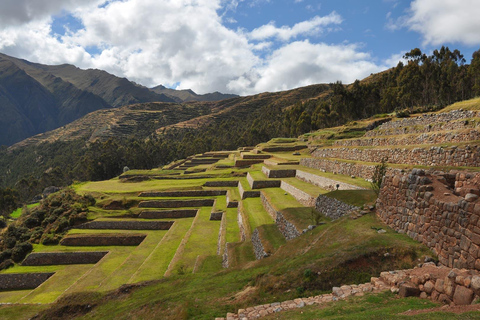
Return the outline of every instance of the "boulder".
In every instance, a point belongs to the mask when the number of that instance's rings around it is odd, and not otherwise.
[[[407,283],[403,283],[405,284],[400,285],[399,289],[399,293],[398,293],[400,297],[409,297],[411,296],[416,297],[420,296],[420,289],[413,285],[414,284]]]
[[[457,305],[469,305],[472,303],[474,296],[474,291],[463,286],[457,286],[455,290],[455,292],[453,296],[453,302]]]

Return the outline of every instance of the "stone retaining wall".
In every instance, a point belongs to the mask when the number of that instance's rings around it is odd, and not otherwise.
[[[94,235],[88,234],[80,234],[76,235],[71,235],[63,238],[60,244],[66,246],[137,246],[145,239],[146,235],[119,234],[103,234],[105,235],[98,234]]]
[[[282,181],[281,184],[280,188],[292,195],[298,202],[305,206],[310,207],[315,207],[316,198],[307,193],[291,185],[284,181]]]
[[[187,190],[185,191],[172,191],[150,192],[143,192],[139,194],[139,197],[198,197],[215,196],[219,196],[226,195],[227,190]]]
[[[375,165],[366,165],[354,163],[343,162],[335,160],[323,159],[308,158],[304,158],[300,160],[300,165],[314,169],[323,170],[327,172],[331,172],[349,176],[353,176],[360,177],[367,180],[371,179],[375,170]],[[303,180],[299,175],[299,170],[297,170],[297,178]],[[339,182],[335,182],[335,184],[329,184],[334,186]],[[309,180],[314,181],[310,177]],[[323,188],[322,186],[318,185]]]
[[[238,184],[238,187],[241,199],[243,200],[247,198],[251,198],[260,197],[260,191],[246,191],[240,181]]]
[[[192,207],[196,207],[213,206],[214,202],[214,199],[190,199],[186,200],[157,200],[143,201],[139,203],[138,208],[171,208]]]
[[[446,124],[447,125],[453,123],[457,124],[464,125],[464,122],[460,120],[466,120],[470,118],[475,118],[480,116],[480,112],[476,111],[469,111],[453,110],[453,111],[444,113],[434,114],[425,114],[418,117],[414,117],[404,118],[400,120],[387,122],[379,126],[376,130],[368,131],[365,136],[375,135],[375,131],[380,131],[400,129],[402,130],[406,127],[425,127],[437,125],[440,125],[440,128],[444,128]],[[446,129],[450,131],[450,128]]]
[[[172,210],[150,211],[143,211],[139,214],[139,218],[146,219],[169,219],[167,218],[173,219],[188,218],[195,217],[198,212],[198,209],[183,209],[178,210]]]
[[[236,200],[232,200],[231,197],[231,193],[230,189],[227,193],[226,200],[226,207],[229,208],[234,208],[238,207],[238,201]]]
[[[259,233],[258,228],[256,228],[253,233],[251,239],[255,256],[257,260],[259,260],[269,256],[265,251],[264,247],[260,238],[260,234]]]
[[[263,163],[264,160],[260,159],[237,159],[236,158],[234,167],[246,167],[250,166],[254,164],[261,163]]]
[[[327,217],[333,220],[335,220],[339,218],[352,212],[353,211],[359,208],[345,203],[339,200],[322,195],[319,195],[316,200],[315,205],[315,210],[320,212]]]
[[[360,187],[324,177],[309,173],[301,170],[297,170],[296,178],[303,181],[317,186],[323,189],[332,191],[337,190],[337,184],[339,190],[360,190],[365,189]],[[341,163],[338,163],[339,170],[341,166]],[[327,169],[321,168],[326,171],[331,171]],[[318,163],[320,168],[322,162]],[[331,172],[336,172],[335,170]]]
[[[439,144],[444,143],[456,143],[480,140],[480,131],[474,129],[471,129],[460,132],[443,132],[425,133],[414,135],[407,135],[400,137],[385,137],[369,138],[357,139],[339,140],[335,141],[334,146],[382,146],[405,145]]]
[[[34,289],[36,288],[52,276],[55,273],[21,273],[17,274],[0,274],[0,290],[21,290]]]
[[[253,180],[253,177],[248,172],[247,176],[247,180],[249,184],[252,189],[274,188],[276,188],[280,187],[281,181],[279,180]]]
[[[268,146],[262,147],[262,149],[261,150],[265,152],[284,152],[295,151],[307,148],[307,145],[296,145],[292,146]]]
[[[109,251],[104,251],[102,252],[56,252],[34,253],[29,254],[25,260],[23,261],[22,266],[33,266],[56,265],[86,264],[94,264],[101,260]]]
[[[81,229],[103,229],[126,230],[169,230],[172,225],[173,225],[174,221],[92,221],[77,226],[74,228]]]
[[[264,166],[263,168],[262,166],[262,173],[263,173],[269,178],[280,178],[295,177],[296,174],[296,170],[294,169],[270,169]]]
[[[389,163],[417,165],[432,166],[458,166],[475,167],[480,166],[480,146],[466,146],[458,147],[454,146],[446,148],[433,146],[426,148],[415,148],[411,149],[401,148],[378,148],[372,149],[342,148],[327,148],[315,150],[312,155],[317,158],[332,158],[379,163],[386,158]]]
[[[252,159],[263,160],[268,159],[272,157],[271,155],[261,154],[246,154],[242,153],[241,156],[241,158],[247,160]]]
[[[204,186],[207,187],[237,187],[237,186],[239,182],[238,180],[233,180],[235,181],[209,181],[205,182]]]
[[[297,237],[302,233],[297,230],[294,224],[285,219],[282,213],[276,210],[269,201],[262,191],[260,196],[262,204],[265,209],[270,215],[274,220],[278,228],[287,241]]]
[[[245,222],[244,211],[243,202],[240,201],[239,204],[237,211],[237,222],[239,226],[240,233],[240,237],[242,242],[246,240],[247,238],[247,233],[250,233],[250,229],[247,229],[246,225],[245,227]]]
[[[436,266],[433,262],[423,264],[421,268],[383,272],[380,275],[384,282],[396,289],[401,297],[413,296],[417,296],[450,305],[469,305],[475,303],[474,301],[480,299],[480,277],[479,273],[473,270],[459,269],[453,269],[442,266]]]
[[[414,168],[411,172],[402,172],[397,170],[385,176],[376,207],[378,216],[387,224],[397,231],[408,235],[412,238],[423,243],[434,251],[443,265],[451,267],[475,269],[480,270],[480,203],[478,199],[480,194],[480,173],[467,173],[463,172],[446,174],[442,172],[427,172]]]

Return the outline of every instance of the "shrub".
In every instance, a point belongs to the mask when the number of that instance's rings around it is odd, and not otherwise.
[[[381,163],[380,164],[375,166],[375,168],[374,172],[372,176],[372,183],[371,181],[372,190],[378,195],[380,191],[384,176],[385,176],[387,168],[386,161],[388,160],[387,158],[383,158]]]
[[[14,262],[10,259],[8,259],[6,260],[1,263],[0,264],[0,270],[4,270],[14,266]]]
[[[48,233],[50,234],[44,234],[41,240],[41,243],[44,245],[55,245],[59,243],[59,241],[58,237],[54,234]]]
[[[32,245],[28,242],[23,242],[18,244],[13,248],[12,252],[11,257],[13,261],[18,263],[22,261],[29,252],[33,249]]]
[[[17,241],[16,238],[12,237],[7,237],[4,242],[6,247],[6,248],[10,249],[14,247],[15,246]]]
[[[0,253],[0,263],[4,262],[6,260],[11,258],[12,250],[8,249],[9,250],[6,250]]]
[[[35,217],[29,217],[24,221],[24,225],[28,228],[31,228],[29,229],[36,227],[40,225],[40,221]]]

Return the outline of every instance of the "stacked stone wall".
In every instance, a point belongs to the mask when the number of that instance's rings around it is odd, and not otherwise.
[[[263,163],[265,161],[262,159],[236,159],[235,162],[235,167],[246,167],[255,164],[259,163]]]
[[[253,233],[251,239],[255,256],[257,260],[259,260],[269,256],[266,252],[261,240],[258,228],[256,228]]]
[[[242,153],[241,156],[242,159],[247,160],[254,159],[259,160],[263,160],[271,158],[271,155],[261,154],[246,154]]]
[[[269,178],[280,178],[295,177],[296,173],[296,170],[294,169],[270,169],[264,166],[263,168],[262,166],[262,173],[263,173]]]
[[[343,175],[360,177],[367,180],[371,179],[375,170],[375,165],[366,165],[355,163],[344,162],[335,160],[324,159],[308,158],[304,158],[300,160],[300,165],[310,168],[330,172],[341,174]],[[297,170],[297,178],[298,178],[307,182],[309,181],[302,179],[299,175],[300,170]],[[310,181],[316,181],[311,178],[307,176]],[[338,183],[337,181],[333,186]],[[318,185],[323,188],[322,186]]]
[[[139,214],[139,218],[146,219],[173,219],[188,218],[195,217],[199,210],[195,209],[181,209],[179,210],[172,210],[150,211],[143,211]]]
[[[323,189],[332,191],[337,189],[337,184],[339,190],[359,190],[363,189],[363,188],[342,182],[324,177],[309,173],[301,170],[297,170],[296,174],[296,178],[303,181],[317,186]],[[329,161],[325,161],[321,160],[321,161],[306,161],[305,166],[321,170],[328,171],[333,167]],[[339,172],[343,171],[342,164],[346,165],[345,171],[351,171],[347,168],[353,167],[349,165],[351,164],[336,162],[339,165],[335,166],[336,171],[330,171],[344,174],[346,173]],[[366,174],[360,170],[357,171],[359,172]],[[325,167],[321,166],[325,163]],[[311,160],[311,159],[306,159],[304,160]],[[367,170],[367,175],[369,170]],[[316,159],[312,159],[313,160],[318,160]]]
[[[85,235],[81,234],[79,235],[71,235],[67,237],[63,238],[60,244],[66,246],[137,246],[145,239],[146,235],[117,234],[108,234],[102,235],[98,234],[94,235]]]
[[[138,208],[170,208],[193,207],[198,207],[213,206],[214,202],[214,199],[190,199],[186,200],[159,200],[143,201],[139,203]]]
[[[280,187],[281,181],[279,180],[253,180],[253,178],[249,172],[247,175],[247,180],[249,184],[252,189],[274,188],[276,188]]]
[[[428,132],[432,131],[453,130],[465,128],[467,126],[476,125],[471,122],[466,123],[465,121],[472,118],[476,118],[480,116],[480,112],[476,111],[469,111],[455,110],[450,112],[435,114],[427,114],[417,117],[405,118],[400,120],[387,122],[381,125],[375,130],[368,131],[365,136],[374,136],[378,134],[384,135],[384,132],[388,132],[391,134],[418,133]],[[407,132],[405,129],[407,126]]]
[[[205,182],[204,186],[207,187],[237,187],[237,186],[239,182],[238,180],[234,180],[232,181],[209,181]]]
[[[410,172],[393,171],[385,177],[376,207],[378,216],[387,224],[397,231],[408,235],[412,238],[423,243],[434,251],[443,265],[458,268],[480,269],[480,203],[477,198],[480,193],[480,173],[467,173],[463,172],[446,174],[442,172],[426,172],[418,169],[414,169]]]
[[[150,192],[143,192],[139,194],[139,197],[198,197],[215,196],[219,196],[226,195],[226,190],[187,190],[185,191],[172,191]]]
[[[101,260],[108,252],[108,251],[104,252],[55,252],[37,253],[33,253],[29,254],[22,264],[24,266],[33,266],[56,265],[86,264],[94,264]]]
[[[282,181],[281,184],[280,188],[292,195],[298,202],[305,206],[310,207],[315,207],[316,198],[307,193],[291,185],[284,181]]]
[[[440,146],[434,146],[427,148],[415,148],[411,149],[403,148],[386,148],[382,149],[376,148],[363,149],[351,148],[327,148],[315,150],[312,155],[317,158],[333,158],[369,162],[374,162],[379,163],[384,159],[388,159],[389,163],[416,165],[433,166],[458,166],[475,167],[480,166],[480,146],[463,146],[459,147],[455,146],[444,148]]]
[[[251,198],[260,197],[260,191],[248,191],[244,189],[243,185],[239,182],[238,185],[238,187],[241,199],[243,200],[247,198]]]
[[[365,138],[359,139],[339,140],[335,141],[334,146],[343,146],[347,147],[356,146],[376,146],[374,147],[382,146],[405,145],[441,144],[442,143],[457,143],[480,140],[480,131],[473,129],[457,132],[444,132],[424,133],[413,135],[407,135],[400,137],[387,137]]]
[[[322,195],[319,195],[316,200],[315,205],[315,209],[320,212],[327,217],[333,220],[335,220],[352,212],[359,208],[345,203],[339,200]]]
[[[269,201],[262,191],[260,196],[262,204],[265,209],[270,215],[274,220],[278,228],[287,241],[297,237],[302,233],[297,230],[294,224],[285,219],[282,213],[276,210]]]
[[[242,242],[246,240],[247,238],[247,234],[251,233],[250,232],[249,229],[246,228],[249,226],[245,226],[245,220],[243,203],[239,201],[239,205],[237,209],[237,222],[239,226],[240,233],[240,237]]]
[[[104,229],[127,230],[169,230],[172,225],[173,225],[174,221],[135,221],[93,221],[82,224],[75,227],[75,228],[80,229]]]
[[[24,273],[22,274],[0,274],[0,290],[20,290],[35,289],[53,275],[55,273]]]

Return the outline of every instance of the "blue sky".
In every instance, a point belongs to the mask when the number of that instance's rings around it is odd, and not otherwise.
[[[349,83],[397,64],[403,53],[417,47],[428,53],[443,45],[459,49],[469,63],[473,51],[480,49],[480,1],[476,0],[446,0],[377,0],[365,1],[343,0],[138,0],[3,0],[0,15],[0,52],[32,61],[47,64],[70,63],[82,68],[98,68],[150,87],[160,84],[181,89],[190,88],[199,93],[218,91],[245,95],[268,91],[284,90],[315,83],[333,82],[338,80]]]

